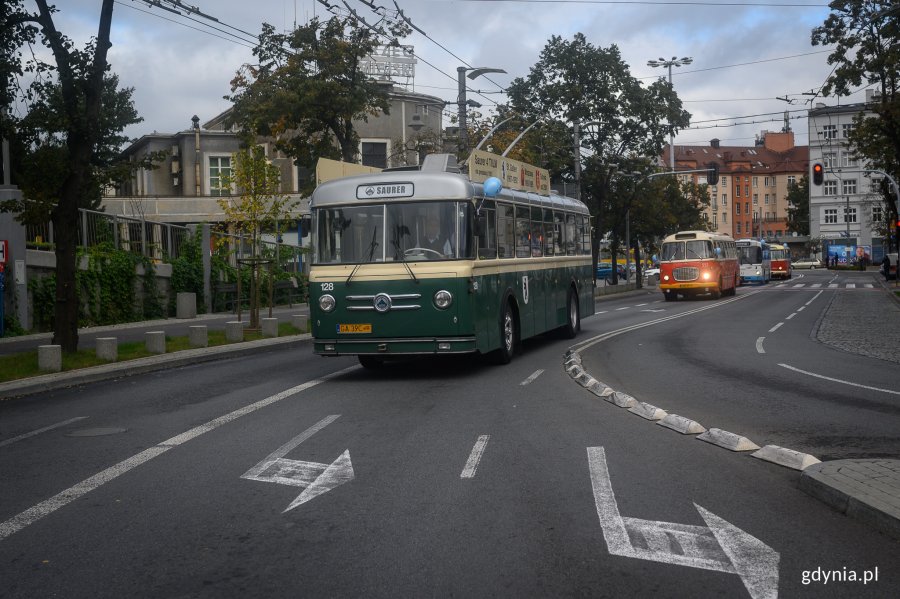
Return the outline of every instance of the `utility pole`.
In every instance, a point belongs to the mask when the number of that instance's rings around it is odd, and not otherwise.
[[[674,56],[669,60],[660,57],[658,60],[651,60],[646,63],[651,67],[668,67],[668,83],[672,88],[672,66],[679,67],[684,65],[688,65],[692,63],[692,57],[686,57],[678,58]],[[675,165],[674,131],[670,130],[670,170],[675,171]]]

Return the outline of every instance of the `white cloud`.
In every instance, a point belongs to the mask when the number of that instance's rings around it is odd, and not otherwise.
[[[421,59],[417,66],[416,89],[454,102],[456,98],[456,68],[462,64],[505,68],[509,75],[492,75],[469,83],[472,88],[489,91],[527,73],[552,34],[569,40],[575,32],[583,32],[590,43],[600,46],[618,45],[633,74],[648,83],[666,71],[645,66],[648,59],[676,56],[693,56],[693,64],[674,71],[673,83],[695,120],[736,117],[804,108],[802,92],[821,86],[831,70],[822,54],[728,68],[718,67],[812,52],[821,49],[810,45],[810,30],[826,18],[826,8],[632,5],[430,0],[397,0],[406,16],[459,59],[415,32],[405,43],[413,43]],[[313,15],[330,16],[315,0],[191,0],[200,10],[219,19],[214,36],[185,26],[208,30],[209,21],[192,22],[134,0],[119,0],[115,7],[111,63],[124,85],[135,87],[136,108],[146,121],[127,131],[132,137],[155,131],[172,132],[188,128],[193,113],[205,121],[227,108],[228,84],[239,65],[252,59],[250,48],[224,39],[235,27],[256,35],[263,20],[285,29],[291,26],[295,9],[300,22]],[[95,0],[69,0],[59,3],[60,12],[55,17],[59,29],[82,44],[96,31],[100,4]],[[690,130],[678,135],[676,143],[705,143],[715,136],[730,144],[750,144],[761,129],[778,130],[783,126],[778,115],[752,118],[760,122],[738,127]],[[799,143],[806,143],[806,120],[791,120]],[[371,23],[378,19],[358,0],[346,1]],[[787,94],[799,102],[791,107],[775,98]],[[392,10],[393,1],[375,0]],[[861,100],[861,94],[843,102]],[[503,95],[487,95],[502,101]]]

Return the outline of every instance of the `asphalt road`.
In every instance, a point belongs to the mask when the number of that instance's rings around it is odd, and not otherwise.
[[[502,368],[471,358],[398,362],[376,372],[362,370],[351,358],[325,359],[312,356],[309,341],[240,358],[119,379],[0,403],[0,597],[19,597],[524,596],[659,597],[722,596],[888,597],[900,590],[896,542],[832,510],[796,489],[797,472],[715,447],[653,424],[601,400],[574,382],[562,368],[568,341],[542,337],[525,343],[524,352]],[[737,300],[664,303],[656,292],[606,299],[576,341],[669,316],[687,315],[613,337],[584,351],[585,366],[636,395],[643,392],[702,421],[760,435],[774,433],[775,413],[796,418],[783,426],[788,433],[806,418],[839,421],[854,410],[850,400],[812,381],[801,382],[774,362],[791,358],[798,368],[823,363],[832,373],[839,360],[809,340],[809,325],[825,294],[772,333],[766,332],[813,296],[795,291],[741,288]],[[877,582],[813,581],[816,570],[878,574]],[[862,435],[879,433],[878,417],[860,418],[869,424]],[[791,357],[796,350],[825,353],[800,362]],[[866,358],[851,367],[879,370]],[[760,335],[767,354],[755,352]]]

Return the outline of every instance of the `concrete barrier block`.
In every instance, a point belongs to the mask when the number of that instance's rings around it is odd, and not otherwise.
[[[278,319],[273,317],[274,318],[261,318],[261,329],[263,337],[278,337]]]
[[[226,322],[225,327],[226,340],[230,342],[238,342],[243,340],[244,323],[240,321],[229,321],[231,322]]]
[[[759,446],[747,438],[718,428],[711,428],[697,437],[700,440],[734,451],[753,451],[759,449]]]
[[[194,325],[189,327],[189,345],[195,348],[208,347],[208,330],[206,325]]]
[[[166,353],[165,331],[147,331],[145,334],[145,346],[148,352],[156,354],[162,354]]]
[[[176,297],[176,317],[179,319],[187,319],[196,318],[197,314],[196,303],[196,294],[191,292],[179,292]]]
[[[820,463],[820,460],[812,455],[781,447],[773,445],[767,445],[750,455],[753,457],[774,463],[789,468],[801,471],[814,464]]]
[[[118,349],[117,338],[113,337],[108,337],[104,338],[96,338],[96,356],[100,359],[111,361],[117,361],[118,355]]]
[[[635,398],[625,393],[615,391],[604,398],[608,401],[621,408],[631,409],[639,403]]]
[[[665,418],[667,412],[653,405],[643,402],[638,402],[627,410],[628,411],[648,420],[656,421]]]
[[[40,345],[38,348],[38,366],[41,371],[50,372],[61,372],[62,360],[61,345]]]
[[[305,315],[295,314],[297,315],[292,315],[291,320],[292,325],[297,329],[302,332],[307,332],[308,328],[308,317]]]
[[[669,413],[661,420],[657,422],[657,424],[676,431],[682,434],[689,435],[704,433],[707,429],[697,422],[682,416],[675,414]]]

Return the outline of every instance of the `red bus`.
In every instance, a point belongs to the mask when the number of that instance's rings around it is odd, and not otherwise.
[[[789,248],[783,244],[769,243],[771,270],[771,278],[777,278],[790,279],[792,275],[791,257]]]
[[[710,294],[715,300],[724,295],[734,295],[740,280],[738,255],[734,239],[729,235],[703,231],[686,231],[676,233],[665,238],[662,243],[660,267],[660,288],[663,292],[666,301],[674,301],[679,295],[689,297],[702,294]]]

